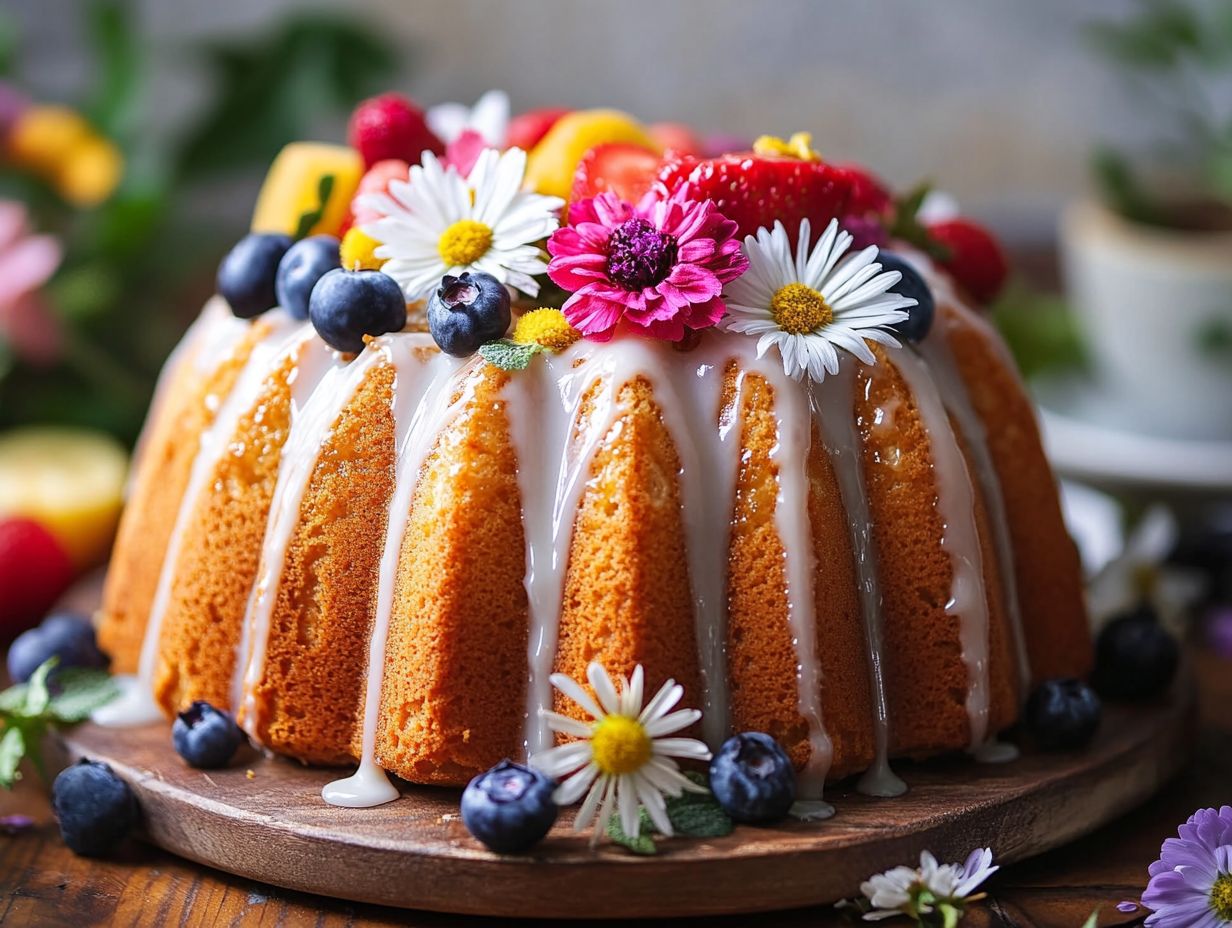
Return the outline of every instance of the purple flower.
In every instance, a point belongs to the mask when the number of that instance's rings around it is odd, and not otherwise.
[[[1142,905],[1152,910],[1145,923],[1148,928],[1214,928],[1232,923],[1232,806],[1197,810],[1178,830],[1178,837],[1166,839],[1162,846],[1160,859],[1149,867],[1150,881],[1142,897]]]

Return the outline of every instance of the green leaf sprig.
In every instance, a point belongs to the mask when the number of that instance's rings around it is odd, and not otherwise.
[[[519,343],[505,338],[483,344],[478,353],[489,363],[505,371],[513,371],[526,370],[534,356],[546,350],[544,346],[534,343]]]
[[[666,813],[675,833],[682,836],[701,838],[721,837],[730,834],[734,828],[734,822],[721,807],[710,792],[702,793],[684,793],[678,797],[667,797],[666,802]],[[657,846],[652,836],[656,829],[644,808],[639,810],[640,818],[639,835],[634,839],[624,832],[618,815],[608,819],[607,835],[613,842],[625,847],[636,854],[647,856],[657,854]],[[690,770],[684,775],[699,786],[707,786],[706,777]]]
[[[20,777],[19,764],[27,756],[42,777],[49,778],[40,751],[41,739],[54,726],[72,725],[85,720],[91,712],[115,698],[120,690],[105,670],[67,667],[50,677],[59,660],[53,656],[38,667],[27,682],[12,686],[0,693],[0,786],[9,790]]]
[[[950,254],[949,248],[934,238],[920,221],[918,215],[921,207],[931,188],[931,183],[922,182],[894,201],[892,219],[886,230],[890,237],[905,241],[915,246],[936,260],[943,261],[949,258]]]
[[[307,237],[311,231],[322,219],[334,187],[336,177],[332,174],[326,174],[321,177],[318,187],[318,202],[316,207],[312,210],[304,212],[299,218],[294,238],[298,240]]]

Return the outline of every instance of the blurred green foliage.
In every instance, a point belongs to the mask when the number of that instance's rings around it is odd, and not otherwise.
[[[1124,20],[1094,22],[1087,29],[1092,46],[1119,69],[1144,119],[1153,120],[1164,137],[1154,160],[1182,170],[1193,195],[1223,206],[1214,215],[1221,224],[1232,209],[1232,85],[1232,2],[1225,0],[1138,0],[1138,13]],[[1212,217],[1211,210],[1179,212],[1170,195],[1145,180],[1132,160],[1124,153],[1105,146],[1094,155],[1093,169],[1108,204],[1129,219],[1160,225],[1201,225]]]
[[[1082,369],[1088,364],[1082,337],[1063,297],[1033,289],[1016,279],[992,308],[992,320],[1008,343],[1023,376],[1028,379],[1038,376]]]
[[[33,422],[87,425],[102,428],[129,442],[136,438],[159,367],[211,285],[214,267],[228,244],[244,232],[244,220],[206,219],[191,207],[228,178],[262,171],[285,142],[310,136],[319,126],[341,119],[359,99],[385,88],[394,78],[400,58],[386,39],[359,26],[343,13],[297,13],[263,35],[201,42],[187,49],[155,50],[140,30],[133,2],[92,0],[81,7],[93,71],[82,99],[71,102],[124,151],[126,174],[117,192],[99,208],[84,212],[70,207],[45,185],[10,168],[0,167],[0,198],[21,200],[29,206],[37,231],[55,233],[65,245],[65,261],[46,289],[68,333],[62,361],[50,369],[38,370],[18,362],[0,339],[0,428]],[[211,77],[208,99],[178,133],[161,132],[153,124],[148,91],[163,75],[154,68],[155,51],[174,66],[202,65]],[[0,13],[0,72],[16,77],[21,39]]]

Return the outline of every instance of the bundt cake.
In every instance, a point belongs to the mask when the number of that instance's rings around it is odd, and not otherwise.
[[[852,344],[819,378],[742,330],[715,295],[690,302],[715,318],[665,335],[633,314],[594,330],[566,301],[564,339],[519,340],[531,304],[514,308],[515,335],[486,350],[460,357],[445,302],[454,287],[491,295],[457,266],[440,241],[446,283],[423,290],[402,283],[411,312],[402,331],[366,330],[360,352],[337,351],[320,337],[319,285],[306,314],[287,305],[241,320],[223,296],[212,299],[168,363],[149,416],[106,586],[99,637],[119,670],[136,676],[113,719],[140,720],[142,698],[167,715],[198,699],[231,709],[259,745],[310,764],[361,766],[326,798],[357,806],[394,798],[382,770],[417,784],[460,785],[505,757],[519,758],[553,743],[539,710],[577,711],[548,684],[553,672],[583,680],[592,661],[621,674],[643,665],[649,691],[673,677],[703,714],[699,733],[713,748],[732,731],[759,730],[778,738],[798,769],[800,796],[819,799],[824,782],[863,773],[861,789],[884,796],[902,791],[888,760],[957,751],[986,752],[1013,722],[1032,680],[1085,674],[1091,659],[1076,552],[1067,535],[1029,401],[1003,343],[944,270],[904,241],[890,243],[926,284],[936,312],[930,332]],[[609,211],[616,229],[606,243],[607,275],[657,274],[655,262],[707,261],[732,305],[736,270],[763,284],[768,273],[745,210],[710,199],[677,214],[661,184],[639,212],[610,192],[574,201],[566,230],[591,239]],[[402,184],[357,205],[386,213],[362,227],[369,251],[332,275],[377,274],[397,242],[387,218],[434,178],[427,154]],[[871,247],[846,281],[848,296],[890,287]],[[567,269],[585,266],[554,233],[548,275],[568,293]],[[841,289],[775,290],[842,316]],[[799,228],[801,268],[814,242],[838,260],[846,238]],[[501,283],[531,293],[509,259]],[[811,337],[831,323],[816,320],[798,331]],[[793,155],[768,153],[767,164],[784,165]]]

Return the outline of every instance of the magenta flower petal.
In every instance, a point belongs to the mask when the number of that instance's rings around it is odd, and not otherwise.
[[[748,260],[740,248],[736,224],[719,214],[710,200],[698,200],[686,184],[668,196],[662,187],[654,187],[635,205],[622,201],[610,191],[570,204],[569,224],[554,232],[546,245],[551,258],[547,273],[556,284],[573,294],[564,305],[565,316],[584,336],[608,339],[622,319],[640,334],[679,342],[691,330],[714,326],[727,310],[721,296],[723,286],[748,270]]]

